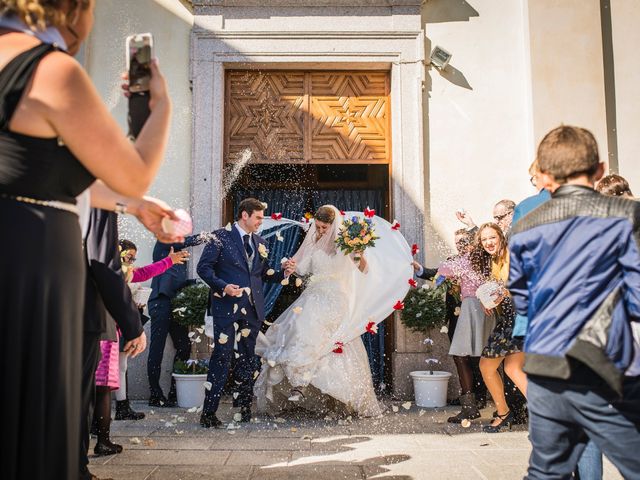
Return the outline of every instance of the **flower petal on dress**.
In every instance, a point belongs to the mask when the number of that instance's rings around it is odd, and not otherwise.
[[[394,306],[393,307],[394,310],[403,310],[405,306],[403,301],[398,300]]]

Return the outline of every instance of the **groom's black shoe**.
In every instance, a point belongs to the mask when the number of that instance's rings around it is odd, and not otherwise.
[[[200,419],[200,425],[205,428],[210,428],[212,427],[217,429],[222,428],[223,424],[216,416],[215,413],[206,413],[202,412]]]
[[[241,422],[250,422],[252,417],[252,415],[250,407],[241,407],[240,411],[241,417]]]

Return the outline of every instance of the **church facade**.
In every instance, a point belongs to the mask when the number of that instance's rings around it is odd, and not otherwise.
[[[459,226],[453,212],[463,207],[479,223],[490,220],[492,204],[505,197],[516,202],[533,193],[527,170],[535,155],[536,144],[548,130],[563,123],[586,127],[594,133],[609,169],[628,178],[632,188],[640,189],[640,164],[635,157],[640,148],[640,97],[636,92],[640,70],[634,51],[640,36],[634,25],[640,20],[640,8],[635,0],[513,0],[505,3],[488,0],[147,0],[125,1],[103,0],[96,7],[96,26],[85,51],[85,65],[115,116],[124,121],[126,105],[117,88],[126,34],[153,31],[155,46],[174,101],[174,116],[168,156],[151,193],[177,206],[190,207],[197,231],[216,229],[230,220],[237,195],[253,192],[274,199],[277,191],[311,191],[298,202],[302,213],[328,198],[344,209],[365,201],[390,220],[397,219],[408,242],[422,245],[424,263],[435,265],[451,252],[453,232]],[[425,369],[422,337],[406,331],[397,319],[388,319],[384,343],[386,380],[396,395],[410,397],[412,390],[408,371]],[[131,223],[123,231],[138,241],[141,261],[150,259],[152,240]],[[448,345],[445,335],[434,336],[445,370],[456,371],[445,355]],[[247,166],[242,166],[245,151],[252,152]],[[445,68],[436,63],[447,60]]]

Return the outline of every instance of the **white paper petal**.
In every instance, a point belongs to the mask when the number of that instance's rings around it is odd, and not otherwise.
[[[258,378],[259,374],[259,371],[254,371],[253,379],[256,380],[254,379]]]
[[[444,327],[441,327],[440,332],[442,333],[446,333],[444,334],[448,333],[448,327],[446,326],[442,326]]]
[[[295,281],[295,285],[296,287],[300,287],[301,286],[303,282],[301,278],[297,277]]]
[[[232,230],[232,226],[231,223],[229,223],[225,226],[225,230],[230,231]]]
[[[411,408],[412,402],[409,401],[404,403],[403,402],[402,406],[405,410],[409,410]]]
[[[239,328],[239,324],[236,322],[233,323],[234,329],[236,332]]]
[[[233,311],[234,315],[236,313],[238,309],[238,305],[236,304],[235,303],[233,307]]]
[[[241,333],[242,337],[248,337],[250,335],[251,331],[250,329],[246,328],[245,328],[241,330]]]
[[[270,359],[271,360],[267,360],[267,364],[271,367],[275,367],[276,366],[276,362],[275,361]]]
[[[235,413],[233,416],[233,420],[237,422],[240,422],[242,419],[242,414],[240,413]]]
[[[244,315],[246,316],[247,314],[247,312],[245,308],[243,308],[245,307],[241,308],[240,312]]]
[[[396,413],[399,411],[399,407],[398,407],[394,405],[392,407],[393,412]]]
[[[190,338],[194,338],[192,337],[194,336],[196,332],[192,331],[188,333],[188,337]]]
[[[129,439],[129,443],[137,445],[141,443],[140,439],[137,437],[133,437]]]
[[[302,312],[303,308],[299,306],[297,306],[292,309],[293,313],[298,314],[300,314]]]
[[[461,426],[464,428],[468,428],[472,425],[471,424],[470,420],[465,418],[461,422]]]
[[[194,340],[196,344],[197,343],[201,343],[201,341],[202,341],[200,336],[199,336]]]
[[[212,387],[212,383],[208,381],[204,381],[203,384],[204,388],[209,391]]]
[[[193,406],[195,407],[192,407],[187,410],[189,414],[190,413],[195,413],[197,409],[197,407]]]
[[[236,352],[235,353],[235,357],[237,360],[240,356],[240,354]]]
[[[244,289],[247,295],[250,296],[251,294],[251,288],[249,287],[245,287]]]
[[[199,334],[203,334],[204,332],[204,328],[196,328],[196,330]]]
[[[288,261],[288,258],[287,257],[283,257],[280,262],[282,264],[283,264]]]
[[[227,343],[228,339],[228,335],[224,334],[225,333],[220,333],[219,338],[218,340],[220,344],[224,344]]]
[[[236,399],[238,398],[239,394],[239,392],[233,392],[233,398]]]
[[[273,269],[268,269],[266,273],[269,276],[271,276],[275,274],[275,270]]]
[[[218,298],[222,298],[220,294],[216,292],[213,294],[213,296]]]
[[[281,284],[281,285],[285,286],[289,284],[289,279],[288,277],[284,279],[280,282]]]

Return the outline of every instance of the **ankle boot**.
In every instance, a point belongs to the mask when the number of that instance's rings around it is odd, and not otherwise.
[[[460,402],[462,406],[462,410],[456,415],[448,418],[446,422],[453,423],[461,423],[465,419],[471,420],[479,418],[481,415],[477,407],[475,396],[476,395],[472,393],[468,393],[460,396]]]
[[[128,399],[121,401],[116,401],[116,405],[115,420],[140,420],[145,418],[145,414],[141,412],[134,411],[131,407]]]

